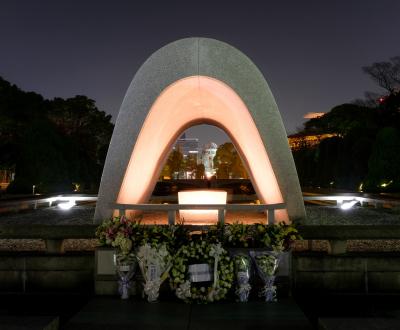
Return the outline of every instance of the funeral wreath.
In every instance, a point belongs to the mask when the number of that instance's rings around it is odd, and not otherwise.
[[[231,287],[233,282],[233,264],[225,249],[222,248],[221,244],[210,244],[205,241],[192,242],[187,245],[181,247],[174,259],[174,262],[170,274],[172,287],[175,291],[177,297],[187,302],[197,302],[204,303],[216,301],[224,298]]]

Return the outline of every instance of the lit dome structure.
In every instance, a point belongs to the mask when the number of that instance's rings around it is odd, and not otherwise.
[[[204,148],[205,150],[210,149],[216,149],[218,148],[217,144],[213,142],[208,142],[210,143],[206,143],[204,146]]]
[[[205,170],[205,175],[208,179],[215,175],[214,162],[214,158],[216,154],[218,148],[217,144],[213,142],[208,142],[210,143],[205,144],[203,149],[202,151],[201,160]]]

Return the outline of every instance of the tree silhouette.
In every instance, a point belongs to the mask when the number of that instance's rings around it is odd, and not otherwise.
[[[241,178],[248,178],[248,175],[244,167],[241,159],[235,147],[230,141],[219,146],[213,161],[214,161],[214,166],[216,169],[216,175],[218,179]]]
[[[376,191],[384,189],[385,190],[398,191],[400,188],[400,174],[399,170],[400,160],[400,131],[392,127],[385,127],[378,132],[368,164],[368,174],[365,181],[366,190],[367,189],[371,191]]]
[[[195,176],[196,179],[204,179],[205,175],[205,168],[204,164],[201,163],[196,165]]]
[[[364,72],[368,74],[378,85],[386,90],[392,95],[400,85],[400,56],[392,57],[389,61],[381,62],[376,62],[369,66],[365,66],[362,68]]]
[[[173,149],[169,156],[168,157],[166,164],[167,168],[169,172],[169,176],[172,178],[179,178],[180,171],[181,172],[184,168],[184,158],[182,152],[181,153],[179,146],[177,149]]]
[[[25,92],[0,77],[0,167],[15,168],[15,179],[8,188],[9,192],[30,193],[34,184],[37,192],[52,192],[71,191],[74,182],[95,192],[99,183],[104,162],[113,127],[110,116],[97,109],[95,102],[84,96],[78,96],[68,99],[57,98],[53,100],[46,100],[38,94],[30,92]]]

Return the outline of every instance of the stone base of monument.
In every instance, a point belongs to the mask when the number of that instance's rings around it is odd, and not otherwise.
[[[115,265],[114,261],[115,255],[115,250],[107,248],[97,248],[95,252],[95,277],[94,281],[95,289],[95,293],[99,295],[110,295],[117,294],[118,290],[117,277]]]

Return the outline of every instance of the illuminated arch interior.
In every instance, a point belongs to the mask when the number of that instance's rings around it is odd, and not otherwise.
[[[232,88],[217,79],[204,76],[192,76],[177,81],[165,88],[153,104],[142,127],[131,155],[117,199],[117,203],[135,204],[147,202],[155,185],[163,165],[173,144],[186,128],[199,124],[209,124],[217,126],[224,130],[231,139],[238,151],[249,174],[259,198],[264,203],[280,203],[284,202],[279,186],[259,132],[245,104]],[[276,210],[276,221],[283,221],[288,220],[287,210]]]

